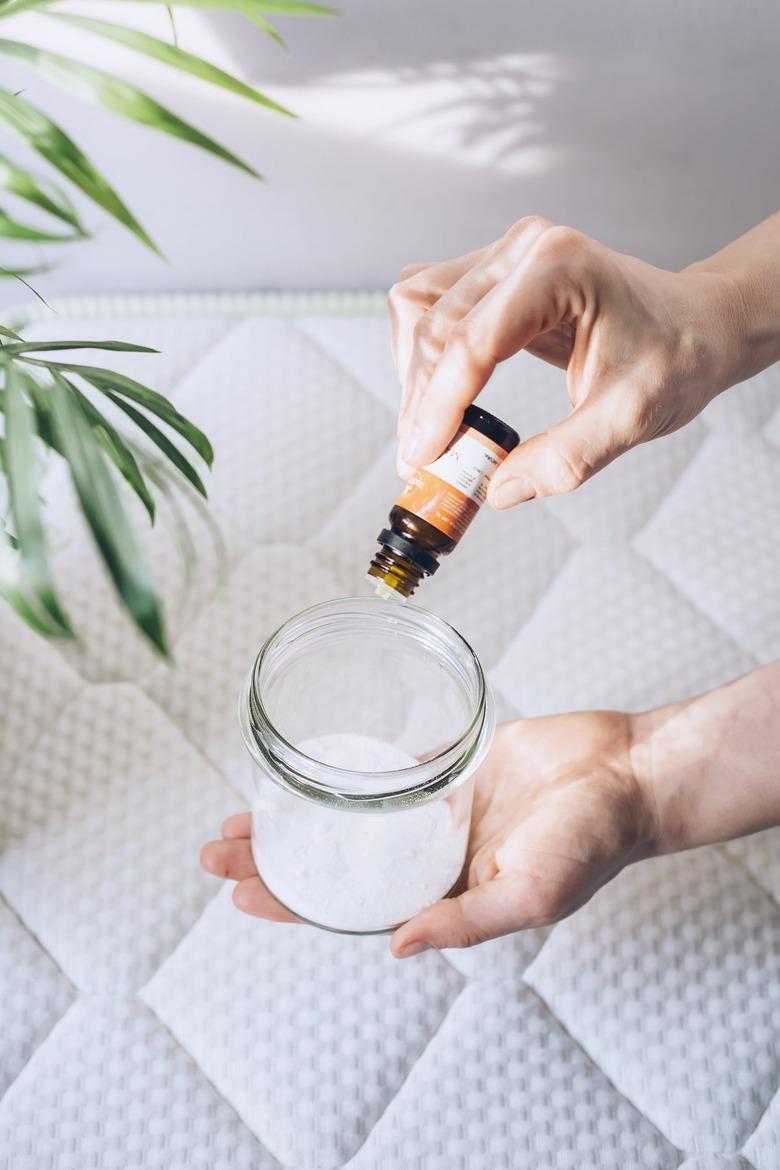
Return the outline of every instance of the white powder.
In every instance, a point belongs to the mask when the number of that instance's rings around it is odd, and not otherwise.
[[[468,835],[470,784],[445,797],[418,806],[385,812],[355,812],[301,799],[268,779],[253,807],[253,850],[258,869],[271,891],[291,910],[317,924],[346,931],[374,931],[395,927],[446,894],[455,883],[463,864]],[[361,735],[335,734],[308,739],[297,745],[300,751],[322,762],[367,774],[391,772],[420,762],[389,742]],[[393,788],[392,778],[377,775],[377,791]]]

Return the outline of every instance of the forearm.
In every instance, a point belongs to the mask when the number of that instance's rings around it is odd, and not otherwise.
[[[780,211],[767,219],[712,256],[689,267],[686,271],[692,273],[708,273],[725,281],[726,297],[721,301],[725,310],[724,329],[733,336],[733,370],[729,371],[728,381],[732,384],[752,376],[780,359]]]
[[[648,807],[653,837],[652,852],[668,853],[737,837],[780,823],[780,662],[776,662],[701,696],[633,717],[632,725],[632,763]]]

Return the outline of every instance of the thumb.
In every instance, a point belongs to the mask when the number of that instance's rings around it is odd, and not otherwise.
[[[392,937],[391,950],[396,958],[403,958],[420,953],[428,948],[466,947],[536,924],[528,920],[521,895],[521,882],[515,877],[503,875],[468,890],[459,896],[445,899],[427,908],[399,928]]]
[[[494,508],[504,509],[533,498],[565,493],[576,489],[636,442],[621,418],[614,395],[608,393],[596,400],[586,400],[565,419],[548,430],[521,443],[503,463],[492,479],[489,490],[489,501]]]

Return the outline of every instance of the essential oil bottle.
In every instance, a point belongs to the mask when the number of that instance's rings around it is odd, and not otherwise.
[[[436,572],[441,556],[449,554],[456,546],[486,498],[490,479],[506,457],[520,441],[516,431],[482,408],[472,405],[466,409],[461,427],[444,453],[432,463],[415,471],[390,512],[389,527],[383,529],[377,538],[380,548],[370,563],[368,574],[378,595],[403,599],[410,597],[422,579]]]

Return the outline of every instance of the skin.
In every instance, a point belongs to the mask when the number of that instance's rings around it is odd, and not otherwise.
[[[500,726],[492,748],[477,777],[470,841],[459,895],[435,903],[399,928],[391,939],[392,954],[402,959],[430,948],[463,947],[515,931],[556,922],[574,912],[626,866],[640,859],[725,840],[780,823],[780,663],[774,663],[702,696],[640,714],[594,711],[514,721]],[[226,820],[220,840],[205,844],[200,858],[205,870],[237,882],[233,895],[235,906],[249,914],[281,922],[297,921],[269,893],[258,874],[250,849],[251,813],[245,812]]]
[[[780,359],[780,215],[775,215],[714,256],[679,273],[663,271],[536,216],[520,220],[501,239],[461,258],[407,268],[390,295],[394,353],[402,394],[399,422],[399,471],[403,475],[438,456],[456,431],[465,408],[485,385],[497,363],[522,349],[565,369],[573,410],[562,422],[518,445],[491,481],[489,499],[497,509],[575,488],[627,449],[685,425],[717,394]],[[580,712],[503,724],[476,781],[470,843],[458,894],[429,907],[398,929],[391,939],[392,954],[402,959],[432,947],[463,947],[518,930],[552,923],[574,912],[626,866],[640,859],[721,841],[780,824],[780,663],[774,663],[706,694],[645,713]],[[200,860],[207,871],[235,881],[234,903],[246,913],[281,922],[297,921],[269,894],[257,872],[250,848],[251,817],[248,812],[227,819],[220,839],[204,845]]]
[[[448,262],[410,266],[389,294],[395,364],[403,392],[398,424],[400,474],[406,479],[414,468],[435,459],[454,435],[465,409],[484,387],[497,364],[523,349],[565,370],[572,412],[544,434],[525,439],[504,463],[491,482],[488,501],[497,508],[574,489],[629,448],[674,431],[694,418],[715,395],[780,359],[780,215],[774,216],[716,255],[681,272],[667,271],[614,251],[577,231],[535,216],[520,219],[504,236],[478,251]]]

